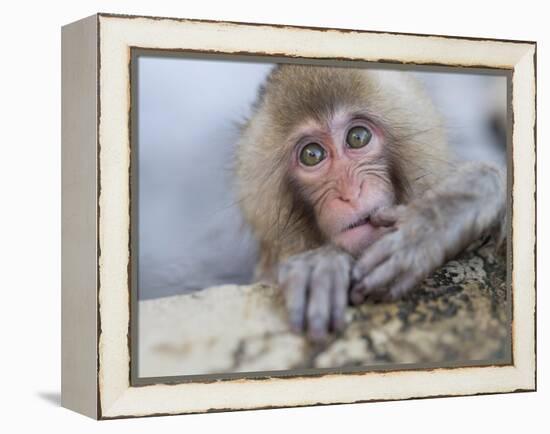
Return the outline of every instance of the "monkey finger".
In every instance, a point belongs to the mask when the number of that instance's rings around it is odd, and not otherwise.
[[[392,297],[389,297],[390,291],[389,287],[387,286],[381,286],[374,290],[369,291],[366,295],[366,299],[369,301],[376,302],[385,302],[392,301]]]
[[[350,272],[350,268],[349,264],[345,264],[343,267],[338,269],[333,275],[333,284],[331,290],[331,301],[330,306],[331,310],[330,315],[330,324],[333,331],[341,331],[345,324],[345,313],[347,308],[350,279],[349,272]]]
[[[299,269],[295,267],[284,274],[284,280],[280,282],[282,288],[285,296],[285,300],[291,328],[294,332],[301,332],[304,330],[307,293],[308,279],[309,269]]]
[[[354,305],[359,305],[363,303],[368,299],[368,300],[376,302],[383,301],[387,301],[388,287],[384,286],[374,289],[368,290],[364,285],[360,284],[352,288],[351,293],[351,300]]]
[[[325,261],[321,261],[314,269],[312,274],[309,288],[310,294],[307,309],[307,326],[308,334],[312,341],[319,342],[324,341],[328,334],[330,314],[331,294],[331,287],[333,286],[331,265]]]
[[[422,277],[416,274],[412,273],[406,273],[398,279],[391,285],[390,289],[387,294],[386,299],[388,301],[395,300],[405,295],[412,290],[422,281]]]
[[[356,262],[352,272],[352,276],[355,281],[359,281],[374,268],[380,264],[388,260],[391,256],[393,254],[395,241],[394,240],[394,233],[382,238],[369,247]]]
[[[370,220],[373,225],[378,226],[391,226],[396,223],[403,212],[405,208],[401,205],[394,207],[385,207],[381,208],[376,211],[370,216]]]
[[[366,296],[370,296],[377,297],[377,293],[386,287],[400,275],[403,271],[402,262],[398,256],[395,255],[371,271],[365,276],[362,279],[360,283]]]
[[[366,297],[365,288],[360,284],[356,284],[351,288],[349,297],[351,305],[357,306],[361,304],[365,301]]]

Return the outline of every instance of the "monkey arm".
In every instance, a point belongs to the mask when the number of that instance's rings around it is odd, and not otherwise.
[[[278,281],[284,293],[291,326],[294,332],[307,332],[312,341],[321,341],[326,338],[329,330],[336,331],[343,329],[345,321],[344,315],[348,302],[350,283],[350,276],[353,263],[353,257],[342,250],[332,245],[328,245],[292,256],[279,266]]]
[[[373,223],[392,227],[393,231],[384,236],[366,249],[354,265],[352,273],[354,283],[350,295],[351,303],[360,304],[368,297],[373,299],[392,300],[402,296],[415,287],[432,272],[484,234],[494,233],[500,242],[504,238],[506,205],[506,182],[504,174],[500,169],[484,163],[466,163],[458,167],[450,176],[407,204],[381,210],[377,215],[372,216]]]

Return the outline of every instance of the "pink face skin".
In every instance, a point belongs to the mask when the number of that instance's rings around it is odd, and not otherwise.
[[[292,170],[295,179],[303,189],[314,208],[319,228],[330,241],[354,255],[357,255],[390,229],[373,225],[369,220],[369,216],[379,208],[392,205],[395,199],[384,149],[385,143],[382,130],[365,117],[355,116],[348,113],[337,113],[328,125],[321,125],[317,122],[311,121],[302,125],[295,135],[297,143],[293,159]],[[300,161],[300,154],[304,147],[312,143],[320,145],[324,151],[324,158],[319,163],[309,166]],[[369,142],[363,147],[353,149],[347,142],[348,132],[355,127],[363,127],[368,129],[372,135]]]

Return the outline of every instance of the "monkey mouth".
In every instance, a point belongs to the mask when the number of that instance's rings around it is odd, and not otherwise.
[[[341,231],[343,232],[349,231],[351,230],[364,225],[370,224],[370,214],[368,215],[363,217],[359,219],[347,226]]]
[[[356,214],[357,218],[347,225],[342,227],[338,233],[332,237],[331,241],[336,245],[342,248],[352,255],[358,255],[365,249],[381,237],[387,230],[387,228],[381,227],[377,223],[372,221],[371,216],[375,215],[379,207],[369,207],[368,211]]]
[[[371,223],[371,212],[354,221],[343,228],[338,234],[333,237],[332,241],[339,246],[353,255],[359,254],[362,250],[375,241],[380,236],[380,228]]]

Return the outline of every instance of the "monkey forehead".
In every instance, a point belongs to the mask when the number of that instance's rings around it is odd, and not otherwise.
[[[288,133],[296,125],[308,120],[313,119],[320,123],[325,123],[330,121],[339,108],[346,107],[366,108],[369,103],[369,96],[373,96],[375,87],[365,70],[317,66],[299,65],[280,65],[274,69],[268,78],[260,96],[260,105],[267,113],[272,120],[273,125]]]
[[[344,108],[353,111],[369,114],[384,122],[384,127],[391,129],[393,125],[406,124],[411,125],[425,124],[426,120],[438,118],[429,98],[419,82],[409,72],[384,69],[317,66],[283,64],[274,68],[268,77],[259,94],[256,106],[257,113],[261,112],[268,118],[271,132],[280,135],[287,135],[296,126],[310,119],[326,124],[332,120],[337,109]]]
[[[315,137],[325,141],[325,145],[330,144],[333,134],[344,129],[349,123],[351,119],[365,116],[370,117],[370,114],[364,112],[358,107],[340,106],[335,108],[332,114],[324,119],[320,119],[312,117],[305,118],[295,125],[286,130],[288,135],[285,141],[291,146],[299,141],[306,136]]]

